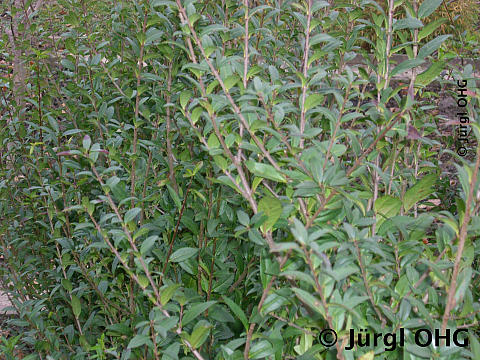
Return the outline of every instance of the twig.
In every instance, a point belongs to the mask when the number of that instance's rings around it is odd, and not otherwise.
[[[328,311],[328,307],[326,298],[322,287],[315,272],[315,269],[312,262],[310,254],[303,245],[304,256],[305,255],[307,263],[313,276],[315,284],[315,289],[320,298],[325,314],[326,319],[330,329],[335,329],[331,316]],[[337,341],[335,345],[337,349],[337,360],[343,360],[344,358],[341,347],[341,344]]]
[[[248,273],[249,268],[256,258],[255,256],[251,258],[251,259],[242,273],[239,277],[237,281],[231,285],[227,292],[229,294],[233,292],[240,284],[245,278]]]
[[[245,25],[244,32],[245,30],[244,43],[244,64],[243,85],[245,91],[247,88],[247,82],[248,78],[247,77],[249,61],[249,5],[248,0],[243,0],[245,10],[244,8],[245,13],[244,17]],[[241,122],[239,125],[239,134],[241,138],[243,138],[244,126]],[[242,158],[242,149],[239,145],[237,156],[237,162]]]
[[[444,333],[447,325],[451,310],[455,307],[456,303],[455,298],[457,280],[460,269],[460,264],[462,259],[465,243],[467,236],[468,226],[471,215],[471,207],[474,200],[474,190],[476,190],[476,185],[480,162],[480,143],[477,147],[476,161],[471,179],[469,191],[465,207],[465,211],[463,221],[458,238],[458,244],[452,277],[449,288],[446,306],[442,321],[441,332]]]
[[[325,170],[331,150],[336,139],[336,133],[337,133],[340,126],[342,116],[344,111],[345,105],[347,101],[351,87],[350,83],[346,91],[340,111],[337,120],[335,128],[330,140],[326,155],[323,166],[323,170]]]
[[[247,334],[247,337],[244,352],[244,360],[248,360],[248,355],[249,353],[251,340],[255,326],[255,322],[252,322],[249,327]],[[263,292],[259,303],[257,307],[259,313],[267,296],[277,276],[273,275],[270,280]],[[289,250],[286,255],[282,258],[279,264],[280,271],[285,264],[289,257],[291,253],[291,250]]]
[[[226,87],[220,75],[213,65],[208,56],[207,56],[199,38],[195,30],[188,20],[185,8],[181,4],[180,0],[176,0],[177,5],[180,11],[181,18],[182,22],[186,22],[187,26],[188,26],[197,46],[198,46],[208,66],[213,74],[215,78],[219,83],[227,99],[230,103],[233,110],[249,133],[252,138],[263,154],[277,171],[281,172],[280,168],[276,161],[272,158],[271,154],[267,151],[264,145],[250,128],[247,121],[241,112],[240,109],[233,99],[230,93]]]
[[[356,239],[354,237],[353,241],[355,248],[356,248],[358,261],[360,267],[363,280],[366,291],[372,305],[377,315],[381,321],[382,323],[382,327],[383,329],[386,323],[386,320],[380,311],[375,303],[372,291],[368,283],[367,275],[365,267],[363,263],[361,252]]]
[[[176,191],[178,195],[178,187],[175,176],[174,161],[174,157],[172,149],[172,145],[170,137],[171,129],[171,119],[170,108],[168,105],[166,108],[166,143],[167,155],[169,170],[169,178],[175,191]],[[172,77],[172,66],[173,66],[172,62],[169,62],[168,67],[167,89],[166,104],[170,103],[171,99],[171,95],[170,93],[171,89]]]
[[[307,5],[307,14],[305,34],[305,44],[303,58],[303,77],[301,105],[300,134],[300,139],[299,146],[302,150],[304,146],[304,140],[303,135],[304,133],[306,120],[305,115],[305,103],[307,90],[308,64],[310,44],[310,27],[312,16],[312,0],[308,0]]]
[[[161,278],[160,276],[160,281],[162,281],[164,275],[173,249],[173,246],[176,236],[178,232],[179,225],[185,209],[187,201],[187,198],[189,193],[193,178],[192,177],[187,187],[182,205],[176,225],[174,232],[170,241],[169,249],[166,258],[163,268]]]

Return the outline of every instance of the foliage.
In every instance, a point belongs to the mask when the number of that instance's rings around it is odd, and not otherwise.
[[[477,325],[479,320],[479,154],[463,159],[449,149],[442,150],[458,162],[454,208],[443,202],[435,206],[432,201],[446,197],[445,173],[435,148],[440,148],[430,95],[424,87],[439,75],[433,61],[431,78],[413,78],[414,91],[405,97],[391,78],[423,63],[450,38],[435,31],[416,48],[411,39],[429,25],[420,15],[395,22],[373,1],[329,5],[327,1],[207,1],[92,2],[64,0],[44,8],[24,31],[32,36],[21,43],[29,73],[25,110],[15,104],[12,77],[3,76],[2,147],[0,193],[0,239],[6,266],[4,273],[18,317],[10,323],[23,329],[17,344],[33,351],[28,359],[169,359],[372,359],[407,359],[428,358],[449,359],[480,358],[480,345],[471,332],[469,347],[420,347],[414,344],[415,329],[441,329]],[[388,352],[383,345],[346,351],[349,329],[381,333],[394,332],[405,327],[405,346]],[[478,100],[471,66],[453,74],[468,81],[472,139],[478,139]],[[364,43],[372,45],[375,60],[356,72],[346,63],[360,53]],[[328,349],[317,338],[325,327],[337,331],[339,342]],[[392,53],[406,53],[410,59],[398,65],[391,62]],[[423,8],[437,9],[438,1],[426,0]],[[408,12],[410,7],[401,0],[394,6]],[[374,34],[370,39],[360,35],[366,28]],[[11,57],[5,40],[1,52]],[[58,17],[60,24],[43,20]],[[409,136],[412,126],[419,135]],[[47,61],[52,55],[60,64]]]

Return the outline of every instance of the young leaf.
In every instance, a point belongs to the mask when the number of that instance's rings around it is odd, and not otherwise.
[[[170,300],[173,296],[175,292],[181,285],[179,284],[175,284],[171,285],[161,291],[161,298],[160,300],[162,305],[166,305]]]
[[[379,225],[385,221],[385,220],[397,215],[400,210],[402,205],[401,201],[397,198],[392,196],[387,195],[377,199],[375,202],[375,211],[377,215],[377,224]]]
[[[210,149],[214,149],[219,147],[220,145],[220,143],[217,137],[214,133],[211,133],[208,140],[208,146]]]
[[[374,356],[375,352],[373,351],[369,351],[369,352],[365,354],[358,358],[358,360],[373,360],[374,358]]]
[[[196,326],[193,332],[190,336],[190,344],[191,344],[193,348],[198,348],[204,343],[207,338],[211,328],[211,326],[207,326],[199,325],[200,326]]]
[[[312,108],[320,104],[322,104],[321,103],[323,99],[323,95],[319,94],[313,94],[311,95],[310,95],[306,98],[304,106],[304,110],[307,111]]]
[[[77,318],[80,316],[81,312],[81,305],[80,301],[78,297],[74,295],[72,295],[71,304],[74,316]]]
[[[267,218],[266,222],[262,225],[262,229],[264,232],[270,230],[282,214],[282,205],[281,201],[276,198],[272,197],[266,197],[261,199],[258,205],[258,211],[261,212],[263,211]]]

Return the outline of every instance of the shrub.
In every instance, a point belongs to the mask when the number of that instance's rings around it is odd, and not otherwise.
[[[414,344],[414,332],[420,328],[447,330],[478,325],[478,176],[480,146],[475,158],[462,159],[450,150],[443,150],[462,164],[457,166],[456,211],[433,201],[444,197],[442,165],[433,147],[442,148],[424,86],[441,73],[434,61],[428,74],[413,78],[409,96],[403,96],[391,77],[414,68],[441,46],[448,37],[437,36],[430,42],[423,41],[416,52],[410,42],[419,23],[409,19],[394,27],[391,19],[371,1],[333,5],[323,1],[228,2],[153,1],[98,3],[62,1],[62,37],[54,38],[49,49],[24,52],[31,63],[24,118],[13,100],[3,117],[2,143],[9,145],[1,160],[1,242],[6,264],[4,274],[18,317],[9,322],[23,329],[18,344],[31,351],[30,359],[243,359],[372,359],[375,352],[379,358],[478,358],[480,345],[472,332],[468,334],[469,347],[420,347]],[[380,333],[395,332],[405,327],[405,346],[386,351],[384,344],[347,351],[349,329]],[[375,46],[375,60],[355,72],[348,64],[366,40]],[[478,95],[470,91],[468,108],[474,133],[478,139]],[[320,344],[319,336],[326,327],[336,331],[339,340],[332,348]],[[45,41],[57,24],[28,30]],[[397,65],[391,62],[392,52],[404,52],[414,58]],[[42,60],[50,50],[62,64],[55,70]],[[36,21],[53,17],[53,9],[48,6]],[[370,40],[359,35],[367,28],[376,35]],[[430,11],[436,10],[439,1],[427,0]],[[468,68],[457,76],[470,77]],[[476,87],[473,79],[469,78],[468,89]]]

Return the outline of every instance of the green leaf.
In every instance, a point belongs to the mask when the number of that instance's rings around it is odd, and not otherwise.
[[[229,76],[224,80],[224,84],[227,90],[230,90],[234,85],[235,87],[236,83],[241,79],[236,75],[234,74]]]
[[[197,348],[201,346],[207,338],[211,328],[211,326],[205,326],[199,325],[201,326],[196,326],[194,330],[190,336],[190,344],[191,344],[193,348]]]
[[[261,310],[262,314],[267,314],[279,308],[284,304],[285,304],[287,300],[282,296],[279,295],[275,293],[271,293],[266,299],[263,305]]]
[[[325,316],[324,309],[323,309],[320,301],[313,296],[308,292],[304,290],[297,288],[292,288],[292,289],[300,299],[301,299],[314,310],[316,311],[323,316]]]
[[[415,83],[416,85],[420,85],[425,86],[429,84],[439,76],[442,71],[445,67],[445,61],[441,60],[443,61],[438,61],[433,63],[428,69],[421,73],[416,76]]]
[[[73,135],[75,134],[84,132],[84,130],[78,129],[70,129],[72,130],[68,130],[62,133],[62,136],[66,136]]]
[[[148,29],[146,33],[146,38],[145,45],[148,45],[161,38],[164,34],[164,32],[157,29],[153,27],[152,27]]]
[[[470,285],[470,283],[473,277],[472,274],[473,271],[471,267],[467,267],[462,271],[458,277],[457,282],[457,288],[455,294],[455,301],[458,303],[460,299],[464,297],[466,292]]]
[[[473,358],[480,359],[480,343],[476,335],[475,337],[474,332],[469,332],[469,338],[471,345],[471,350],[474,356],[473,357]]]
[[[80,301],[78,297],[74,295],[72,295],[71,304],[74,316],[77,318],[80,316],[81,312],[81,305]]]
[[[293,219],[294,225],[294,226],[295,227],[291,228],[291,231],[294,236],[296,240],[302,244],[304,244],[308,243],[308,232],[302,222],[295,218]]]
[[[225,302],[236,316],[242,323],[244,325],[245,331],[248,331],[248,320],[243,310],[237,304],[227,297],[223,295],[223,299]]]
[[[312,94],[307,97],[304,104],[304,111],[307,111],[312,108],[320,104],[322,104],[321,103],[323,99],[323,95],[319,94]]]
[[[437,179],[437,175],[433,174],[430,174],[425,176],[414,185],[414,186],[407,190],[404,196],[403,203],[405,211],[407,211],[416,203],[424,199],[434,192],[433,186]]]
[[[375,352],[373,351],[369,351],[369,352],[365,354],[358,358],[358,360],[374,360],[374,356]]]
[[[203,108],[199,106],[198,106],[192,111],[191,118],[191,119],[194,125],[197,121],[198,121],[200,117],[203,112]]]
[[[266,244],[265,240],[262,237],[260,233],[257,229],[250,229],[248,232],[248,236],[251,241],[256,244],[261,246],[265,246]]]
[[[59,132],[59,126],[57,120],[52,117],[51,115],[47,115],[48,121],[50,125],[57,135]]]
[[[250,222],[249,216],[243,211],[242,210],[238,210],[237,213],[237,217],[240,223],[246,227],[248,227]]]
[[[423,59],[431,54],[440,47],[443,42],[451,36],[452,35],[440,35],[423,46],[419,51],[417,57],[417,59]]]
[[[88,197],[84,196],[83,198],[82,196],[82,204],[86,209],[89,215],[92,215],[94,211],[95,205],[89,201]]]
[[[276,181],[285,183],[286,181],[285,177],[272,166],[268,164],[259,163],[249,160],[246,163],[247,167],[251,172],[257,176]]]
[[[185,213],[181,219],[182,226],[183,225],[184,225],[195,235],[197,235],[199,231],[197,224],[198,223],[195,223],[189,215],[185,215]]]
[[[307,274],[302,271],[287,270],[280,273],[280,276],[284,276],[293,277],[300,281],[304,281],[313,286],[315,286],[315,282],[311,275]]]
[[[352,264],[353,265],[344,265],[337,268],[330,272],[326,270],[327,273],[333,277],[336,281],[340,281],[352,274],[357,272],[358,274],[359,270],[357,266]]]
[[[443,0],[424,0],[420,6],[418,10],[418,17],[421,19],[426,17],[433,13],[442,3]]]
[[[398,65],[393,69],[391,73],[391,77],[395,76],[420,65],[424,63],[424,60],[420,59],[416,58],[418,59],[409,59],[404,61]]]
[[[67,279],[62,279],[61,282],[62,286],[69,292],[71,292],[73,287],[72,288],[72,283]]]
[[[427,347],[420,347],[419,345],[415,344],[407,343],[405,347],[406,352],[410,353],[424,359],[431,359],[432,355],[430,349]],[[418,340],[422,342],[427,341],[420,338],[421,339]]]
[[[166,305],[170,300],[173,296],[175,292],[181,285],[179,284],[174,284],[167,287],[161,291],[161,298],[160,300],[162,305]]]
[[[441,25],[446,22],[447,22],[447,19],[443,18],[441,18],[434,21],[430,22],[421,29],[418,33],[418,39],[419,41],[426,37],[432,33]]]
[[[211,34],[212,33],[216,33],[228,31],[228,29],[224,26],[220,24],[212,24],[214,25],[209,25],[203,28],[202,32],[200,33],[200,37]]]
[[[131,221],[141,212],[141,208],[134,208],[127,211],[127,212],[124,217],[124,221],[125,223],[129,223]]]
[[[75,71],[75,65],[69,60],[65,58],[60,61],[60,62],[63,67],[69,70],[74,71]]]
[[[214,155],[213,158],[215,163],[220,169],[225,170],[228,168],[228,161],[224,157],[219,155]]]
[[[134,240],[135,240],[140,237],[148,233],[151,230],[148,227],[144,226],[143,226],[134,234],[133,239]]]
[[[377,221],[377,225],[379,225],[385,221],[385,220],[395,216],[399,213],[400,209],[401,209],[402,203],[398,198],[391,196],[387,195],[377,199],[375,202],[375,209]]]
[[[250,350],[248,358],[251,359],[266,359],[270,357],[270,356],[274,354],[274,351],[269,341],[265,340],[261,340],[261,341],[254,344]]]
[[[182,262],[194,256],[198,253],[198,248],[185,247],[180,249],[179,249],[172,254],[170,258],[171,263],[172,262]]]
[[[149,336],[141,334],[138,334],[134,337],[133,337],[129,343],[127,348],[130,349],[139,347],[149,343],[151,343],[150,338]]]
[[[162,360],[178,360],[178,354],[180,350],[180,345],[178,342],[174,342],[176,343],[173,343],[169,346],[166,349],[162,350]]]
[[[423,23],[418,19],[414,18],[405,18],[396,21],[393,26],[393,30],[412,29],[420,28],[423,27]]]
[[[119,202],[123,200],[129,196],[125,182],[121,181],[120,180],[117,176],[113,176],[113,177],[107,180],[106,185],[111,189],[113,194],[115,197]]]
[[[190,309],[186,311],[182,319],[182,326],[184,326],[194,320],[202,313],[206,310],[212,305],[216,303],[216,301],[207,301],[209,302],[200,303],[193,305]]]
[[[144,275],[141,274],[137,276],[139,285],[144,289],[149,285],[149,281],[147,277]]]
[[[166,185],[170,195],[172,198],[178,210],[180,211],[181,207],[182,207],[181,202],[181,201],[178,195],[172,187],[168,184]]]
[[[208,146],[210,149],[214,149],[219,147],[220,145],[220,143],[217,137],[214,133],[211,133],[208,140]]]
[[[91,139],[89,135],[85,135],[82,142],[83,148],[87,151],[89,150],[91,143]]]
[[[192,92],[188,90],[185,90],[181,92],[180,97],[180,102],[182,109],[186,110],[185,109],[185,108],[188,102],[192,97]]]
[[[258,212],[263,212],[267,217],[266,222],[262,225],[262,229],[264,232],[270,230],[277,221],[281,215],[283,210],[281,201],[276,198],[272,197],[266,197],[261,199],[258,205]]]
[[[153,246],[158,238],[157,234],[153,236],[151,236],[146,239],[143,242],[140,249],[140,253],[143,255],[147,253]]]

